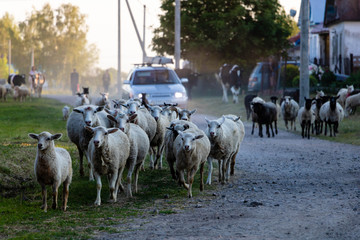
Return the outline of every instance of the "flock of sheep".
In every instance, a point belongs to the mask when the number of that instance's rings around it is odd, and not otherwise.
[[[270,128],[273,138],[275,135],[273,129],[273,122],[276,134],[277,134],[277,121],[282,117],[285,123],[286,129],[289,129],[288,122],[291,124],[290,129],[296,130],[296,118],[299,121],[301,128],[303,138],[310,138],[310,129],[312,134],[316,133],[317,136],[323,132],[323,126],[325,122],[324,134],[327,135],[327,128],[329,128],[330,136],[337,136],[339,123],[343,120],[344,116],[348,116],[350,114],[354,114],[357,106],[360,106],[360,94],[352,85],[345,88],[340,89],[336,97],[332,96],[325,96],[324,91],[318,91],[314,99],[305,98],[305,104],[300,109],[298,103],[290,96],[284,96],[281,100],[281,105],[277,104],[277,97],[271,97],[271,102],[266,102],[261,98],[256,95],[247,95],[244,100],[245,107],[247,112],[247,120],[251,115],[251,117],[253,123],[251,135],[254,131],[255,124],[259,124],[259,136],[263,138],[262,125],[265,124],[267,137],[270,137]]]
[[[106,175],[108,179],[110,191],[110,201],[116,202],[119,190],[125,192],[128,197],[132,197],[133,192],[138,193],[138,177],[140,172],[144,167],[146,156],[150,156],[150,169],[162,168],[162,155],[167,160],[172,178],[188,191],[188,197],[192,197],[192,186],[195,175],[200,168],[200,191],[204,189],[203,177],[205,162],[210,166],[206,183],[211,184],[212,167],[212,160],[219,160],[219,182],[224,184],[234,172],[235,159],[245,135],[245,129],[240,117],[233,115],[225,115],[215,120],[204,119],[208,125],[205,131],[201,130],[191,119],[196,110],[191,111],[172,105],[165,104],[161,106],[149,105],[146,99],[113,100],[113,107],[109,108],[110,102],[107,94],[103,94],[91,104],[86,94],[78,94],[75,107],[71,113],[68,106],[63,107],[63,116],[67,121],[67,133],[69,138],[77,147],[79,153],[80,167],[80,175],[84,176],[83,155],[87,158],[89,169],[89,180],[96,180],[97,194],[95,205],[101,205],[101,191],[102,187],[101,176]],[[57,194],[59,186],[63,183],[63,210],[66,210],[70,184],[72,177],[71,157],[65,149],[54,147],[54,141],[60,138],[61,134],[53,135],[45,131],[39,134],[28,134],[32,138],[38,140],[37,154],[35,162],[35,175],[42,188],[43,203],[42,208],[47,211],[46,196],[46,185],[51,185],[53,190],[53,208],[57,208]],[[122,183],[124,169],[127,169],[126,190]],[[132,188],[133,172],[135,181]]]
[[[0,99],[5,102],[8,99],[6,98],[10,95],[13,96],[14,100],[17,100],[21,102],[26,100],[28,97],[30,100],[31,94],[29,89],[26,85],[16,86],[18,85],[12,86],[11,84],[5,83],[7,84],[0,84]]]

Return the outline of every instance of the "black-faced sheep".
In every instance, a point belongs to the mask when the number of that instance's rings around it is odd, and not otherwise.
[[[257,121],[259,125],[259,137],[263,137],[262,129],[262,125],[265,124],[266,126],[266,133],[268,137],[270,137],[269,126],[271,129],[273,138],[275,136],[274,133],[272,124],[274,121],[275,125],[275,131],[277,135],[277,125],[276,123],[277,119],[277,115],[276,106],[272,103],[266,103],[256,102],[252,104],[254,113],[258,114],[257,115]]]
[[[309,99],[305,97],[304,96],[305,102],[305,106],[301,107],[299,111],[298,112],[298,119],[302,129],[302,138],[308,137],[306,138],[310,139],[310,127],[314,125],[313,124],[315,120],[315,114],[311,108],[312,102],[315,99]]]
[[[329,126],[330,133],[330,137],[335,136],[338,131],[338,128],[339,122],[343,120],[344,115],[344,111],[340,104],[336,100],[340,97],[338,96],[336,97],[330,97],[330,100],[324,104],[323,105],[320,110],[320,114],[321,120],[325,122],[325,131],[324,133],[326,136],[327,132],[327,126]]]

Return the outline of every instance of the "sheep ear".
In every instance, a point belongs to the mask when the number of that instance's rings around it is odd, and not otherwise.
[[[204,135],[199,135],[195,136],[195,139],[200,139],[204,137]]]
[[[108,129],[107,133],[108,131],[108,134],[110,134],[114,133],[120,129],[117,128],[110,128],[112,129]]]
[[[210,119],[209,121],[205,116],[205,119],[208,125],[210,123]]]
[[[174,128],[170,126],[171,127],[167,127],[165,128],[171,131],[175,130],[174,129]]]
[[[94,128],[88,126],[84,126],[84,127],[88,132],[93,133],[94,132]]]
[[[189,129],[190,128],[188,124],[184,124],[183,128],[184,126],[184,130]]]
[[[113,115],[114,112],[109,109],[105,108],[105,110],[104,108],[105,112],[111,115]]]
[[[188,113],[191,115],[195,113],[196,111],[196,109],[193,110]]]
[[[225,121],[225,116],[222,116],[222,118],[219,122],[219,125],[222,125]]]
[[[107,118],[110,120],[115,122],[116,124],[117,122],[117,121],[115,117],[111,115],[107,115]]]
[[[137,116],[137,114],[134,114],[130,116],[128,120],[130,122],[134,121]]]
[[[236,122],[240,120],[241,118],[241,116],[240,116],[235,119],[232,120],[235,122]]]
[[[72,110],[78,113],[83,113],[83,110],[78,108],[75,108]]]
[[[182,137],[183,136],[183,132],[179,130],[177,130],[177,133]]]
[[[31,138],[38,140],[38,135],[33,133],[29,133],[28,136]]]
[[[335,98],[337,99],[341,96],[339,95]]]
[[[96,112],[99,112],[103,110],[104,108],[104,106],[100,106],[96,108]]]
[[[56,134],[55,134],[51,136],[51,139],[54,140],[59,140],[62,136],[62,134],[60,133]]]

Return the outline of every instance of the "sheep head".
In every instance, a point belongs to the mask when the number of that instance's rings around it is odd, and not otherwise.
[[[182,148],[185,152],[189,152],[195,148],[195,141],[204,137],[204,135],[196,135],[192,133],[186,132],[178,131],[178,133],[181,138],[182,144]]]
[[[31,138],[38,140],[38,144],[37,146],[40,151],[43,151],[49,148],[50,147],[54,147],[54,143],[53,140],[57,140],[61,138],[63,136],[60,133],[52,135],[51,133],[47,132],[43,132],[39,134],[30,133],[27,135]]]
[[[96,121],[96,113],[102,111],[104,107],[103,106],[87,105],[85,106],[81,106],[73,109],[73,111],[74,111],[83,115],[83,117],[84,121],[87,126],[92,126]]]
[[[107,140],[108,135],[118,131],[118,128],[111,128],[107,129],[104,127],[100,126],[93,128],[94,127],[85,126],[86,130],[93,134],[93,142],[95,147],[98,148],[102,146]]]

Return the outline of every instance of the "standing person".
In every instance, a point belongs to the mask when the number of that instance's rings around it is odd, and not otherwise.
[[[77,73],[75,68],[74,67],[73,71],[70,76],[71,81],[71,85],[72,95],[75,95],[79,90],[79,76],[78,71]]]
[[[35,66],[32,66],[30,71],[29,74],[30,90],[31,94],[33,91],[35,94],[35,79],[37,78],[37,74],[38,74],[37,70]]]
[[[270,65],[269,63],[270,71],[270,93],[273,94],[276,92],[277,78],[277,73],[278,69],[277,62],[275,58],[276,57],[271,57],[270,60]]]
[[[103,83],[104,91],[107,92],[109,91],[109,87],[110,83],[111,80],[110,75],[108,70],[107,69],[103,75],[102,79]]]

